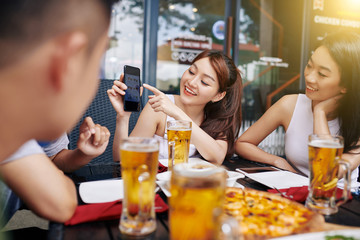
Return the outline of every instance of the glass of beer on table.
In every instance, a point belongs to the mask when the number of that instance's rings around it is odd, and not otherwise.
[[[148,234],[156,230],[156,226],[155,211],[154,207],[155,191],[155,182],[158,166],[159,143],[156,139],[152,138],[129,137],[129,138],[122,140],[120,144],[120,152],[121,174],[123,180],[124,190],[124,197],[122,203],[122,212],[119,226],[120,230],[123,234],[140,236]]]
[[[185,120],[172,120],[167,122],[167,127],[168,149],[169,159],[168,168],[170,172],[175,164],[181,163],[188,162],[190,142],[191,136],[192,122]]]
[[[169,223],[170,239],[175,240],[200,239],[204,240],[211,239],[219,239],[221,235],[223,239],[239,239],[239,227],[237,221],[233,218],[224,215],[224,210],[226,179],[227,174],[224,168],[196,163],[181,163],[175,165],[172,171],[170,188],[171,196],[169,199],[169,205],[170,209],[169,216]],[[223,232],[225,230],[229,231]]]
[[[335,214],[338,210],[338,206],[348,200],[350,193],[350,186],[351,182],[350,173],[350,166],[348,162],[342,159],[341,160],[344,146],[344,141],[341,136],[329,135],[321,135],[311,134],[308,140],[310,181],[309,188],[309,194],[306,201],[306,205],[307,207],[320,213],[326,215]],[[344,178],[344,188],[341,198],[336,198],[337,185],[339,177],[339,172]],[[340,167],[344,169],[340,172]]]

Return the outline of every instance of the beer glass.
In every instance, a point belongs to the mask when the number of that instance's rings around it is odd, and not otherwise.
[[[167,131],[168,145],[169,159],[168,168],[170,172],[174,165],[180,163],[188,162],[191,133],[192,122],[184,120],[174,120],[170,121],[167,121]]]
[[[342,136],[326,135],[317,135],[313,134],[309,136],[308,142],[309,156],[309,165],[310,175],[309,194],[306,201],[306,205],[307,207],[320,213],[326,215],[335,214],[338,210],[338,206],[348,200],[350,193],[350,185],[351,181],[350,176],[350,166],[348,162],[341,159],[343,151],[344,143]],[[342,197],[339,199],[336,198],[337,183],[339,178],[339,168],[343,167],[344,183],[344,187]]]
[[[152,232],[156,229],[156,223],[154,206],[155,192],[155,182],[158,166],[159,143],[156,139],[150,138],[130,137],[121,141],[120,149],[121,172],[124,188],[124,197],[122,203],[122,213],[119,226],[120,230],[123,234],[140,236],[148,234]]]
[[[169,216],[169,221],[170,239],[175,240],[179,239],[183,240],[190,239],[217,239],[226,235],[226,239],[239,239],[239,226],[236,220],[230,217],[224,217],[223,209],[225,198],[226,176],[226,172],[223,168],[195,163],[182,163],[174,166],[172,172],[170,188],[171,196],[169,199],[169,205],[170,209]],[[221,229],[229,230],[224,234]]]

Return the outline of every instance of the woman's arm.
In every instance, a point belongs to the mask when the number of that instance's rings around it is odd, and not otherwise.
[[[289,95],[283,97],[264,113],[264,114],[258,121],[248,128],[246,132],[240,136],[236,142],[235,146],[235,150],[238,155],[246,159],[250,160],[264,163],[272,165],[282,169],[290,170],[291,171],[296,172],[286,160],[278,156],[270,154],[264,151],[257,146],[263,140],[273,131],[279,126],[283,126],[286,131],[290,122],[296,103],[297,95]]]
[[[162,135],[166,125],[161,125],[164,127],[160,130],[161,122],[165,122],[166,116],[164,113],[160,112],[155,112],[151,107],[149,103],[147,103],[143,109],[139,117],[135,126],[130,135],[130,136],[135,137],[153,137],[154,135],[155,134]]]
[[[123,99],[122,99],[125,94],[127,87],[123,82],[124,77],[122,73],[119,80],[114,81],[114,84],[111,89],[107,90],[108,96],[113,107],[117,114],[116,121],[116,126],[113,143],[113,161],[120,161],[120,150],[119,148],[121,140],[128,137],[128,129],[131,112],[124,111]]]
[[[113,87],[107,91],[110,100],[114,108],[117,113],[115,134],[113,144],[113,157],[114,161],[120,161],[120,148],[119,148],[121,140],[128,137],[129,125],[129,121],[131,113],[124,111],[123,107],[124,107],[122,98],[125,94],[127,87],[123,82],[123,76],[122,74],[119,81],[114,81]],[[147,104],[141,112],[137,122],[130,136],[134,137],[138,136],[145,137],[153,137],[157,130],[161,117],[167,117],[163,114],[155,113],[151,107]]]
[[[113,143],[113,161],[118,162],[120,161],[120,144],[121,140],[126,138],[128,137],[129,117],[122,117],[118,115],[117,114],[116,121],[116,125]]]
[[[226,156],[228,145],[227,141],[223,140],[215,140],[202,129],[195,123],[185,114],[185,115],[174,118],[180,120],[187,120],[192,121],[192,127],[191,140],[194,145],[203,158],[212,163],[220,165],[222,164]]]
[[[353,150],[348,153],[344,153],[342,156],[343,159],[348,161],[350,164],[350,170],[352,171],[359,167],[360,163],[360,149],[356,149],[354,150]],[[360,144],[360,140],[357,144],[359,145]]]
[[[201,155],[205,159],[210,162],[215,163],[220,165],[223,161],[226,155],[227,151],[227,147],[228,143],[222,140],[215,140],[204,131],[183,111],[173,103],[170,100],[166,95],[157,89],[144,83],[144,87],[153,92],[156,96],[151,96],[148,105],[150,105],[152,109],[151,110],[157,113],[165,114],[170,116],[177,120],[187,120],[192,122],[192,128],[191,141],[195,146],[197,150]]]
[[[338,102],[342,95],[338,95],[336,96],[321,102],[315,104],[315,106],[313,102],[313,133],[316,134],[331,134],[328,125],[328,120],[335,119],[336,115],[336,109],[338,106]]]

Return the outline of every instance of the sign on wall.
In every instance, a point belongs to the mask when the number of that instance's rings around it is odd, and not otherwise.
[[[310,51],[314,50],[318,45],[323,38],[328,34],[344,29],[360,32],[360,1],[356,0],[312,0],[312,10],[310,26]]]
[[[211,49],[212,47],[212,41],[211,37],[207,37],[202,35],[194,35],[190,36],[178,37],[171,40],[171,56],[174,61],[179,61],[180,64],[190,64],[199,53],[207,49]]]

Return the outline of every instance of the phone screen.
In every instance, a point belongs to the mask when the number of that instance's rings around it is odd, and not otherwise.
[[[124,100],[124,110],[127,111],[139,111],[140,109],[140,70],[137,68],[129,66],[125,66],[124,69],[124,82],[127,86],[126,95],[125,93]]]

